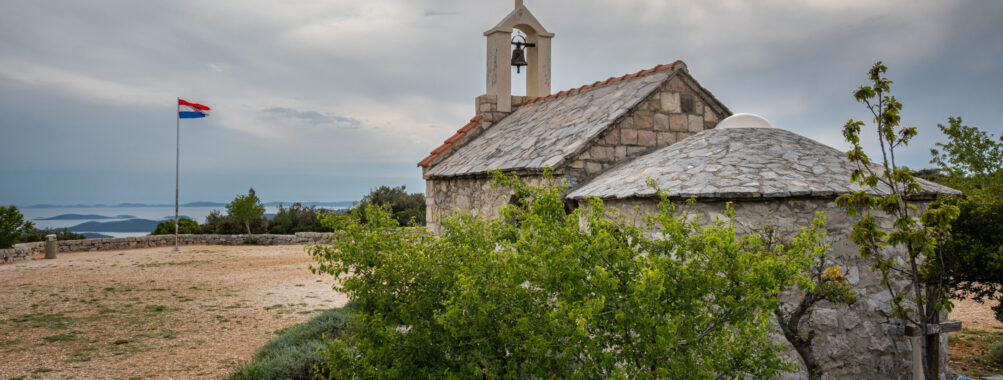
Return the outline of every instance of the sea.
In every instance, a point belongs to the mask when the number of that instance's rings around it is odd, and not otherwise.
[[[143,219],[157,222],[174,218],[175,211],[173,206],[119,207],[18,207],[20,212],[39,229],[51,228],[56,229],[70,228],[86,222],[107,222],[124,221],[132,219]],[[179,215],[204,223],[211,210],[219,210],[224,216],[226,212],[225,207],[186,207],[182,206],[179,210]],[[77,229],[71,229],[75,232],[84,233],[96,233],[113,237],[130,237],[147,235],[153,231],[141,232],[113,231],[89,231]],[[106,217],[98,219],[48,220],[43,219],[67,214],[94,215]],[[266,215],[278,213],[278,206],[266,206]],[[330,209],[333,207],[324,207]]]

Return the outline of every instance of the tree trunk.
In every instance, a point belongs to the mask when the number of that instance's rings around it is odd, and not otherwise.
[[[251,231],[249,224],[249,221],[245,221],[245,225],[247,230],[247,234],[249,235],[252,234]]]
[[[804,297],[796,310],[791,314],[790,318],[785,320],[783,311],[778,307],[774,311],[782,331],[786,339],[795,349],[801,358],[806,368],[809,380],[822,380],[822,370],[813,352],[812,341],[815,335],[814,331],[809,330],[806,334],[799,336],[798,331],[798,326],[805,313],[814,303],[814,296],[810,294]]]

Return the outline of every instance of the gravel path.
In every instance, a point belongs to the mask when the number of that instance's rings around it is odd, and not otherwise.
[[[166,248],[60,254],[57,260],[37,260],[0,266],[0,379],[17,378],[112,378],[116,379],[147,378],[220,378],[250,359],[257,348],[274,336],[275,331],[307,320],[318,311],[344,305],[346,298],[330,289],[332,277],[311,274],[307,266],[312,262],[302,246],[190,246],[175,254]]]

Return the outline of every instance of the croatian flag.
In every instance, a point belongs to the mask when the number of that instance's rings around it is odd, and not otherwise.
[[[204,105],[195,103],[191,103],[181,99],[178,99],[178,106],[179,118],[201,118],[208,116],[210,108]]]

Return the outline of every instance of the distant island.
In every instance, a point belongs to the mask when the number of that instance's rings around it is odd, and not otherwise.
[[[145,219],[128,219],[130,220],[105,222],[96,222],[92,221],[79,224],[66,228],[70,231],[75,232],[137,232],[148,233],[153,231],[159,222]]]
[[[119,215],[114,217],[94,214],[61,214],[56,216],[45,218],[39,218],[35,220],[42,220],[46,221],[53,220],[95,220],[118,219],[132,219],[136,216],[128,215]]]
[[[87,238],[88,239],[107,238],[111,238],[114,236],[102,234],[100,233],[86,232],[81,234]]]

